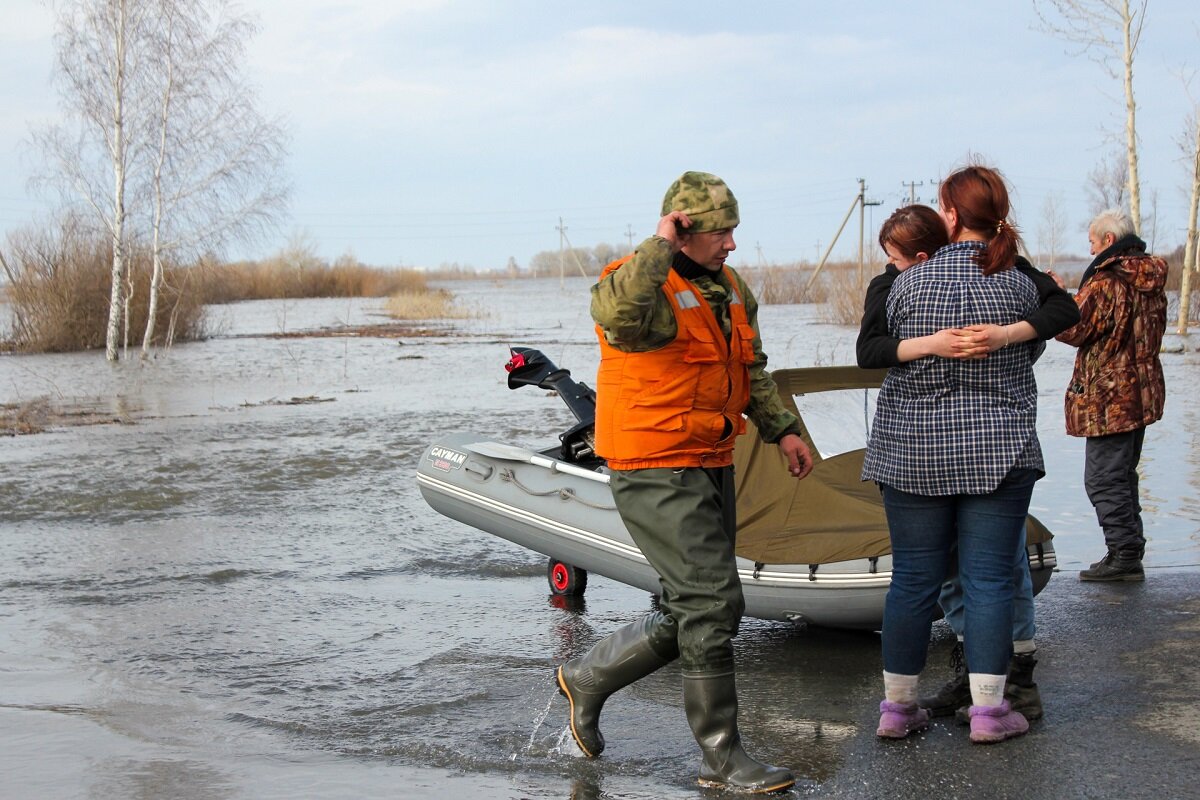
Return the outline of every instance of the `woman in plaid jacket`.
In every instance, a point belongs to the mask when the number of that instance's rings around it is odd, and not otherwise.
[[[926,356],[891,368],[881,388],[862,476],[880,483],[892,541],[893,575],[885,607],[883,642],[885,694],[877,734],[886,738],[901,738],[928,725],[929,713],[917,704],[917,682],[923,669],[939,591],[955,547],[965,598],[964,646],[969,664],[971,740],[980,743],[1001,741],[1025,732],[1029,724],[1003,697],[1012,647],[1013,557],[1021,538],[1034,484],[1045,472],[1036,430],[1037,391],[1032,366],[1045,345],[1031,342],[1002,347],[983,359],[951,359]],[[940,205],[951,243],[898,275],[886,301],[889,334],[905,340],[978,324],[997,326],[1006,343],[1040,303],[1033,281],[1013,268],[1020,239],[1009,215],[1008,189],[998,171],[973,165],[952,173],[940,186]]]

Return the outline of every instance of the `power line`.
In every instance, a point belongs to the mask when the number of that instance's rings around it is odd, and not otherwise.
[[[910,204],[916,204],[917,200],[915,192],[916,187],[925,185],[923,181],[919,182],[906,182],[902,181],[902,186],[908,187],[909,191]]]

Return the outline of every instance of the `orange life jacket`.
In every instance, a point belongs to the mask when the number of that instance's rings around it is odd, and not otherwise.
[[[596,326],[602,356],[597,378],[596,449],[612,469],[625,470],[659,467],[717,467],[731,465],[734,439],[746,430],[743,414],[750,400],[748,365],[754,362],[753,334],[737,284],[728,268],[723,271],[733,291],[729,307],[731,330],[729,342],[703,294],[691,282],[671,270],[662,289],[672,308],[678,331],[673,342],[649,352],[624,352],[609,345],[602,329]],[[605,267],[601,280],[629,260],[628,256]]]

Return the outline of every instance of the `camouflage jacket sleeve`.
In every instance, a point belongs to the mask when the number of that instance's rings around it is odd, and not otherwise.
[[[1080,318],[1079,310],[1074,298],[1057,284],[1051,276],[1035,267],[1023,258],[1018,258],[1016,269],[1031,279],[1039,293],[1039,308],[1025,319],[1035,330],[1038,340],[1048,340],[1076,325]]]
[[[672,341],[677,333],[677,325],[669,303],[661,290],[671,268],[672,256],[669,244],[662,237],[652,236],[641,243],[631,259],[591,288],[591,316],[604,332],[609,344],[617,349],[630,352],[642,352],[659,348]]]
[[[801,434],[801,427],[798,418],[785,407],[779,396],[778,388],[767,369],[767,357],[763,350],[757,319],[758,304],[749,288],[741,277],[735,272],[738,288],[743,298],[748,320],[754,331],[753,345],[756,359],[749,367],[750,377],[750,401],[746,413],[758,430],[761,437],[766,442],[775,443],[787,433]]]
[[[1079,308],[1080,318],[1079,322],[1056,337],[1058,341],[1077,347],[1089,345],[1103,338],[1113,329],[1116,309],[1118,304],[1113,292],[1120,289],[1119,281],[1101,275],[1092,278],[1077,293],[1074,298]]]

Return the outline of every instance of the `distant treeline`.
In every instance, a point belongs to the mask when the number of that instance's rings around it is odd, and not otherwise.
[[[204,306],[248,300],[332,297],[389,297],[388,312],[400,319],[456,318],[476,312],[456,307],[451,292],[430,286],[431,282],[498,275],[449,264],[437,270],[367,266],[348,254],[331,261],[318,257],[311,246],[295,242],[271,257],[258,261],[222,262],[209,256],[187,264],[167,264],[156,316],[157,346],[206,337]],[[10,340],[0,342],[0,349],[34,352],[64,352],[104,347],[111,292],[111,246],[108,240],[67,221],[57,229],[12,233],[0,259],[8,284],[6,291],[13,321]],[[866,282],[883,267],[881,261],[865,264],[861,278],[857,261],[828,262],[814,279],[815,265],[806,261],[738,267],[762,305],[806,303],[820,305],[824,321],[836,324],[858,324]],[[560,274],[597,276],[606,264],[627,254],[629,249],[602,243],[593,247],[539,252],[524,270],[511,261],[505,276],[516,279]],[[134,247],[129,254],[129,269],[122,292],[128,301],[124,340],[127,347],[136,347],[149,315],[149,286],[152,269],[149,247]],[[1056,268],[1070,287],[1076,285],[1086,261],[1062,259]],[[1183,246],[1165,255],[1170,266],[1168,290],[1179,291]]]

